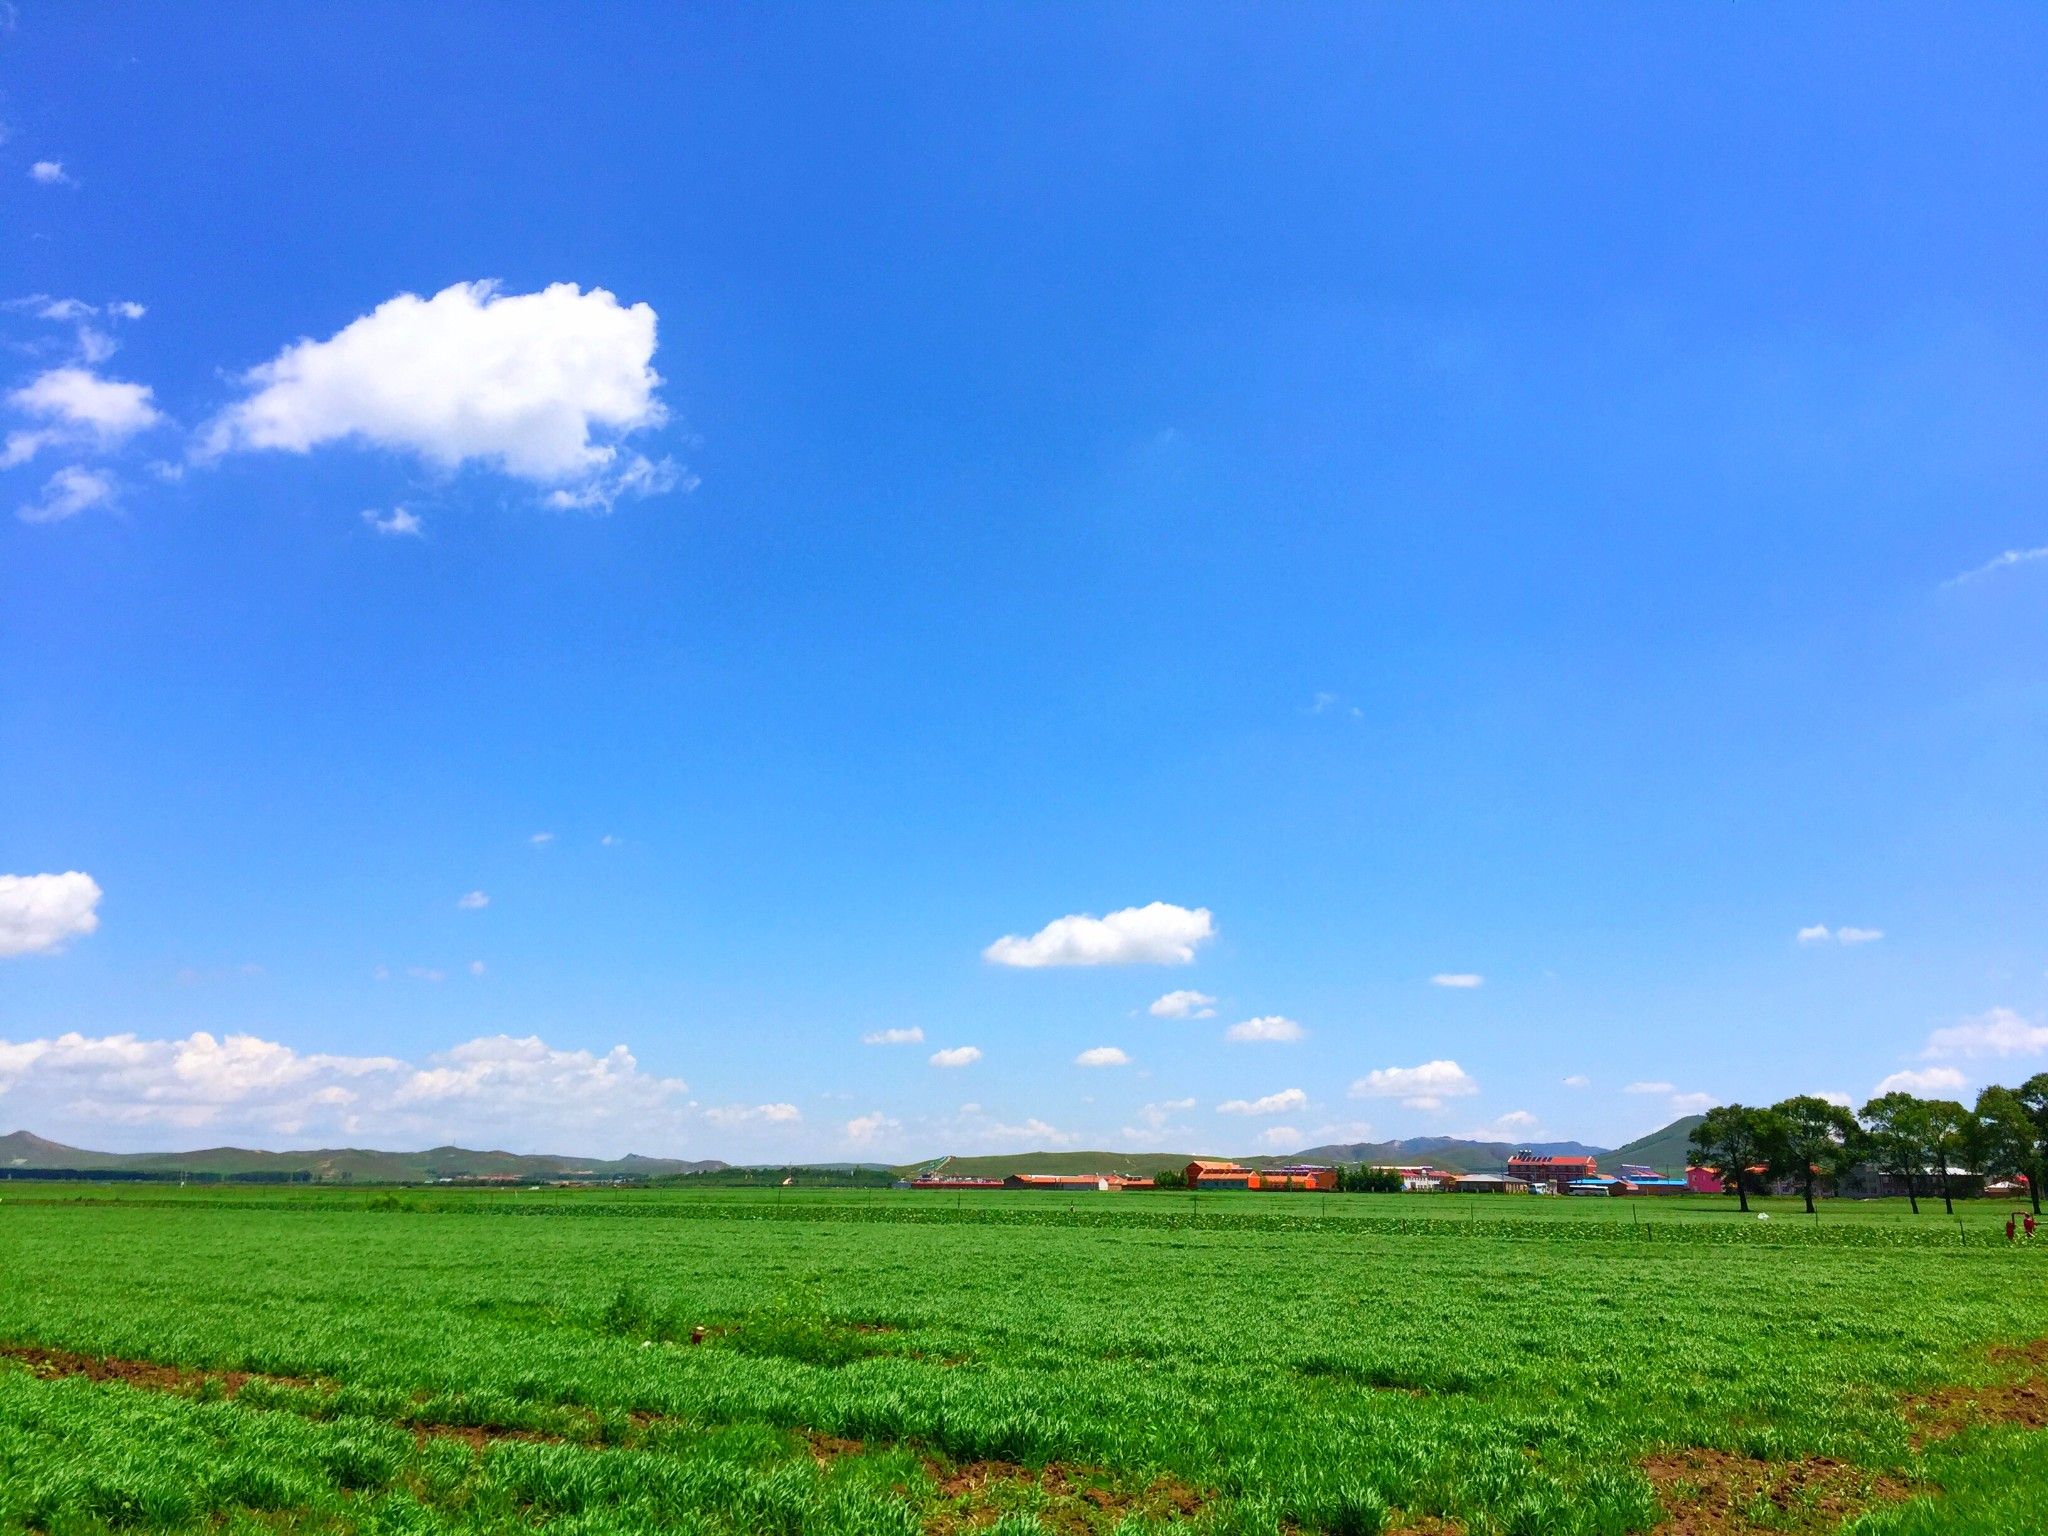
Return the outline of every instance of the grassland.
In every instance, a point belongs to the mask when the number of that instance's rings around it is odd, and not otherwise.
[[[1104,1532],[1183,1524],[1218,1533],[1855,1531],[1893,1535],[2048,1531],[2047,1248],[2008,1250],[1993,1207],[1913,1220],[1892,1205],[1830,1206],[1816,1222],[1772,1202],[1769,1221],[1741,1220],[1719,1203],[1227,1195],[939,1196],[898,1192],[416,1192],[45,1187],[0,1197],[0,1529],[11,1531],[738,1532],[811,1533]]]

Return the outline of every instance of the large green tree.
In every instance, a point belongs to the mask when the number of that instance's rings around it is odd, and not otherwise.
[[[1693,1165],[1720,1170],[1725,1190],[1732,1184],[1742,1211],[1747,1212],[1746,1171],[1753,1165],[1767,1162],[1773,1128],[1770,1112],[1733,1103],[1709,1109],[1689,1136]]]
[[[2037,1211],[2042,1173],[2041,1143],[2037,1128],[2020,1091],[1993,1084],[1981,1090],[1973,1109],[1976,1128],[1975,1165],[1988,1176],[2025,1176]]]
[[[1849,1109],[1813,1095],[1798,1095],[1771,1106],[1765,1129],[1768,1145],[1767,1161],[1777,1175],[1798,1180],[1808,1215],[1815,1212],[1815,1185],[1820,1178],[1836,1179],[1860,1153],[1861,1129]]]
[[[2039,1073],[2027,1079],[2016,1092],[2035,1128],[2036,1162],[2038,1169],[2048,1176],[2048,1073]],[[2041,1210],[2041,1178],[2030,1178],[2032,1205],[2036,1213]]]
[[[1937,1171],[1938,1183],[1947,1215],[1954,1215],[1951,1181],[1951,1169],[1967,1163],[1978,1145],[1979,1133],[1975,1119],[1970,1110],[1955,1100],[1927,1100],[1924,1108],[1929,1149],[1933,1156]]]
[[[1926,1102],[1907,1092],[1894,1091],[1869,1100],[1859,1112],[1872,1159],[1882,1170],[1896,1175],[1905,1182],[1912,1211],[1918,1214],[1917,1185],[1933,1158],[1932,1142],[1933,1130],[1927,1112]]]

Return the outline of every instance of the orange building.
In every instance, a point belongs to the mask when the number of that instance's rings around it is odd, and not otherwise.
[[[1185,1170],[1186,1184],[1191,1189],[1252,1189],[1253,1171],[1236,1163],[1224,1161],[1196,1160],[1189,1163]]]
[[[1338,1186],[1338,1171],[1333,1167],[1314,1165],[1296,1165],[1254,1172],[1246,1187],[1253,1190],[1271,1191],[1290,1190],[1335,1191]]]
[[[1573,1181],[1593,1179],[1597,1174],[1597,1160],[1589,1156],[1547,1155],[1521,1150],[1511,1156],[1507,1164],[1507,1176],[1533,1184],[1547,1186],[1562,1194]]]

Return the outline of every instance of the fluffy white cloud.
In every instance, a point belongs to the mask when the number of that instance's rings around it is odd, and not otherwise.
[[[865,1034],[862,1038],[862,1044],[870,1046],[887,1046],[921,1044],[925,1038],[922,1027],[913,1026],[906,1028],[889,1028]]]
[[[1831,931],[1826,925],[1818,924],[1800,928],[1795,935],[1796,942],[1805,945],[1824,943],[1831,939]]]
[[[1283,1016],[1274,1015],[1251,1018],[1232,1025],[1226,1031],[1226,1039],[1235,1042],[1264,1042],[1281,1043],[1299,1041],[1305,1032],[1299,1023]]]
[[[858,1146],[869,1146],[885,1135],[900,1128],[900,1122],[890,1117],[880,1109],[847,1121],[843,1127],[846,1140]]]
[[[456,905],[460,910],[480,910],[489,906],[490,897],[483,891],[479,889],[467,892],[457,900]]]
[[[607,290],[559,282],[535,294],[505,294],[489,281],[456,284],[428,298],[401,293],[323,341],[301,340],[243,377],[249,393],[212,423],[202,445],[209,455],[250,448],[304,453],[329,442],[352,440],[415,456],[445,471],[476,462],[554,489],[557,505],[604,506],[619,494],[649,494],[675,486],[679,471],[624,451],[616,440],[666,420],[651,359],[656,346],[656,313],[645,303],[624,306]]]
[[[960,1115],[946,1130],[949,1135],[958,1136],[975,1145],[999,1148],[1022,1147],[1060,1147],[1073,1145],[1077,1138],[1040,1118],[1030,1116],[1018,1123],[1007,1123],[984,1113],[978,1104],[961,1106]]]
[[[378,534],[387,536],[416,537],[423,535],[423,522],[418,516],[400,505],[393,508],[389,514],[381,514],[374,509],[365,509],[360,516]]]
[[[1475,973],[1438,973],[1431,977],[1432,984],[1440,987],[1456,989],[1476,989],[1483,985],[1484,979],[1482,975]]]
[[[1590,1078],[1583,1074],[1572,1074],[1562,1079],[1563,1086],[1575,1089],[1589,1088],[1591,1082]]]
[[[1112,1046],[1101,1046],[1084,1050],[1074,1058],[1074,1065],[1090,1068],[1118,1067],[1128,1065],[1131,1059],[1122,1049]]]
[[[555,833],[547,831],[542,831],[530,835],[529,840],[530,844],[537,847],[545,846],[555,841]]]
[[[484,961],[478,959],[470,962],[467,968],[471,976],[481,978],[487,974],[487,967]]]
[[[1880,1095],[1895,1091],[1902,1091],[1923,1096],[1960,1090],[1965,1086],[1965,1077],[1960,1070],[1950,1067],[1931,1067],[1926,1069],[1898,1071],[1885,1077],[1874,1087],[1873,1094]]]
[[[1445,1099],[1475,1095],[1480,1091],[1479,1085],[1455,1061],[1439,1059],[1415,1066],[1376,1069],[1352,1083],[1349,1092],[1353,1098],[1391,1098],[1400,1100],[1409,1107],[1428,1110],[1439,1108]]]
[[[65,366],[48,370],[8,395],[9,406],[43,425],[10,433],[0,448],[0,468],[22,464],[45,448],[70,445],[109,449],[165,419],[153,404],[151,387],[101,376],[86,366]]]
[[[2032,1056],[2048,1051],[2048,1026],[2030,1022],[2011,1008],[1995,1007],[1979,1015],[1933,1031],[1922,1054],[1927,1059]]]
[[[1486,1141],[1513,1141],[1525,1138],[1539,1127],[1539,1119],[1534,1113],[1524,1110],[1513,1110],[1505,1113],[1489,1124],[1457,1133],[1463,1139]]]
[[[112,503],[116,493],[116,483],[110,474],[77,466],[67,466],[55,472],[46,482],[40,500],[17,507],[17,516],[27,523],[48,523],[62,521],[94,507]]]
[[[1149,1005],[1148,1011],[1153,1017],[1181,1019],[1214,1017],[1216,998],[1192,989],[1170,991]]]
[[[722,1128],[754,1122],[777,1124],[795,1123],[801,1120],[801,1113],[795,1105],[787,1103],[769,1103],[757,1105],[732,1105],[709,1108],[703,1112],[705,1120]]]
[[[1824,1101],[1842,1108],[1854,1108],[1854,1103],[1850,1096],[1845,1093],[1833,1091],[1822,1091],[1812,1095]]]
[[[1288,1113],[1307,1107],[1308,1099],[1304,1091],[1298,1088],[1290,1088],[1252,1100],[1239,1099],[1222,1102],[1216,1106],[1218,1113],[1260,1116]]]
[[[1195,1109],[1196,1099],[1188,1097],[1143,1105],[1137,1117],[1142,1123],[1142,1127],[1125,1126],[1121,1132],[1126,1139],[1138,1141],[1150,1140],[1166,1129],[1173,1116]]]
[[[1668,1095],[1676,1091],[1674,1084],[1664,1081],[1640,1081],[1630,1083],[1624,1091],[1631,1094],[1642,1095]]]
[[[987,947],[982,954],[989,963],[1025,968],[1134,964],[1180,964],[1192,962],[1196,949],[1215,935],[1213,916],[1207,908],[1191,909],[1156,901],[1145,906],[1122,909],[1103,916],[1075,915],[1055,919],[1029,938],[1007,934]]]
[[[1716,1101],[1715,1096],[1704,1092],[1675,1093],[1669,1101],[1672,1111],[1681,1114],[1699,1113],[1713,1107]]]
[[[933,1067],[950,1069],[970,1066],[981,1059],[982,1051],[975,1045],[939,1049],[928,1058]]]
[[[258,1138],[344,1137],[385,1144],[453,1141],[538,1144],[567,1139],[572,1151],[627,1151],[635,1142],[670,1143],[684,1128],[686,1083],[643,1073],[624,1046],[605,1053],[556,1049],[537,1038],[482,1037],[412,1065],[394,1057],[307,1053],[256,1036],[195,1033],[180,1040],[151,1040],[128,1034],[0,1042],[0,1089],[9,1119],[67,1126],[169,1128]]]
[[[94,933],[99,921],[96,909],[102,895],[101,887],[86,873],[72,871],[59,874],[0,875],[0,957],[57,952],[73,939]]]
[[[51,160],[38,160],[30,166],[28,173],[30,179],[42,185],[76,185],[75,179],[66,172],[62,162]]]
[[[1259,1140],[1266,1146],[1276,1151],[1289,1148],[1299,1149],[1303,1146],[1304,1140],[1302,1133],[1293,1126],[1282,1125],[1267,1128],[1259,1133]]]

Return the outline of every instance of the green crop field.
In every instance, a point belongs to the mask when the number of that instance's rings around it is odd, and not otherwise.
[[[18,1187],[0,1193],[0,1526],[9,1531],[636,1532],[1108,1533],[1182,1524],[1222,1533],[1798,1531],[2037,1533],[2048,1529],[2047,1246],[2008,1248],[2001,1206],[1908,1218],[1901,1205],[1826,1206],[1817,1222],[1774,1200],[1763,1223],[1716,1203],[1371,1196],[939,1195],[886,1191],[412,1192]]]

